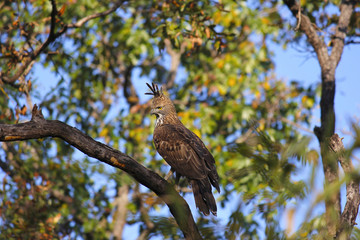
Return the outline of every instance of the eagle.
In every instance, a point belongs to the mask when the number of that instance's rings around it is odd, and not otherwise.
[[[152,86],[146,82],[151,91],[148,95],[153,95],[151,110],[151,114],[156,116],[155,128],[153,135],[153,140],[156,150],[171,167],[171,171],[176,173],[177,180],[182,176],[188,179],[191,186],[194,196],[196,206],[206,216],[211,213],[216,216],[217,212],[216,202],[212,193],[212,184],[220,193],[219,182],[219,177],[215,166],[215,162],[214,158],[200,138],[194,133],[185,127],[179,119],[174,105],[170,99],[164,95],[161,88],[159,89],[158,85],[152,83]]]

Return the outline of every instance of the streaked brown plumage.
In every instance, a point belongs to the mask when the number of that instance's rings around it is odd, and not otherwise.
[[[150,113],[156,115],[156,121],[153,139],[157,151],[171,167],[176,174],[187,178],[191,184],[194,195],[196,205],[202,213],[208,216],[210,212],[216,216],[217,212],[217,208],[215,200],[212,194],[211,184],[220,192],[219,183],[218,185],[219,178],[215,166],[215,161],[213,157],[199,137],[184,126],[179,119],[172,101],[160,91],[157,85],[151,85],[147,84],[152,92],[147,94],[154,96]]]

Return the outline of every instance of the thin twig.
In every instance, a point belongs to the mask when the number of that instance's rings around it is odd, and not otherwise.
[[[312,134],[315,133],[311,130],[302,126],[299,124],[289,120],[287,118],[283,117],[281,117],[281,121],[282,121],[289,124],[302,130],[308,133]]]
[[[297,17],[298,17],[298,21],[297,26],[293,29],[296,31],[298,31],[300,27],[301,21],[301,14],[302,16],[301,11],[301,6],[299,2],[298,12]]]

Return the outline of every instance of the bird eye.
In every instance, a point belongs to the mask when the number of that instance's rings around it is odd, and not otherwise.
[[[157,109],[160,110],[163,108],[160,106],[158,106]]]

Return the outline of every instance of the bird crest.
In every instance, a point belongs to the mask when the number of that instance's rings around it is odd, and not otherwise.
[[[151,92],[145,93],[147,95],[153,95],[155,97],[159,97],[163,95],[162,88],[161,86],[160,91],[158,85],[153,83],[152,84],[151,86],[149,83],[146,83],[149,88],[150,88]]]

